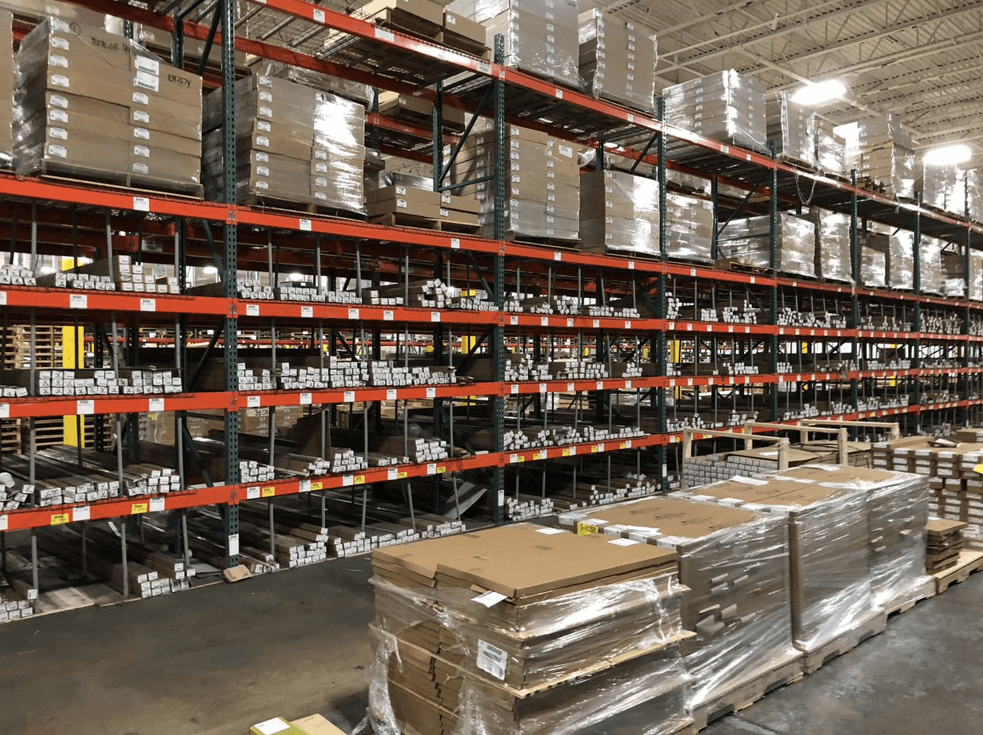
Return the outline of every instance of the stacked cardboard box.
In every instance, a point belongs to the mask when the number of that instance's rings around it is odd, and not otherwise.
[[[914,244],[914,235],[911,231],[896,229],[889,234],[887,263],[888,267],[887,286],[893,289],[913,290],[914,286],[913,272],[914,262],[913,252]]]
[[[967,525],[965,522],[939,519],[930,519],[926,526],[926,570],[930,575],[943,571],[956,565],[963,546],[963,532]]]
[[[789,524],[789,540],[792,628],[795,645],[807,654],[816,653],[840,636],[887,619],[873,603],[869,559],[870,536],[867,507],[867,489],[846,484],[827,485],[802,475],[814,471],[815,464],[757,479],[740,477],[694,490],[690,497],[708,502],[785,516]],[[868,470],[853,469],[855,473],[872,472]]]
[[[776,237],[776,271],[809,277],[815,277],[816,239],[815,226],[810,220],[780,212]],[[721,257],[732,259],[745,265],[765,269],[770,268],[770,218],[766,215],[732,221],[721,234],[718,244]]]
[[[910,133],[894,115],[862,119],[858,122],[860,159],[859,174],[869,179],[876,185],[882,187],[887,195],[902,198],[912,198],[915,194],[915,182],[917,175],[915,145]]]
[[[677,643],[687,636],[681,628],[675,554],[669,550],[609,537],[582,537],[560,530],[520,524],[510,526],[374,551],[376,618],[372,626],[377,656],[369,696],[369,720],[376,732],[399,732],[408,735],[436,735],[463,732],[549,734],[642,732],[662,735],[675,732],[691,723],[683,707],[685,680]]]
[[[666,232],[668,257],[708,263],[712,261],[711,252],[712,234],[714,225],[712,204],[708,199],[670,192],[666,194],[667,208],[667,220],[669,224]]]
[[[134,42],[96,28],[80,26],[75,29],[57,18],[48,18],[23,39],[16,61],[15,164],[19,173],[52,173],[200,194],[201,140],[201,78],[166,65]]]
[[[634,24],[594,9],[579,15],[579,73],[586,85],[586,90],[596,98],[602,98],[646,111],[654,109],[656,89],[655,84],[655,69],[657,61],[657,39]]]
[[[815,245],[815,276],[831,280],[849,282],[853,281],[851,258],[851,246],[850,235],[851,219],[848,215],[817,209],[813,213],[816,222]]]
[[[13,130],[14,86],[13,40],[12,29],[13,15],[5,10],[0,10],[0,168],[10,168],[13,164]]]
[[[432,102],[424,98],[411,95],[382,91],[379,95],[379,113],[388,117],[401,120],[428,127],[432,126],[432,119],[434,107]],[[463,109],[444,104],[442,108],[442,119],[444,127],[457,131],[463,131],[466,123],[466,116]]]
[[[831,121],[818,115],[814,116],[815,147],[816,152],[815,161],[817,168],[822,172],[838,176],[847,176],[849,172],[846,162],[846,141],[834,132],[835,124]]]
[[[780,92],[776,97],[768,102],[766,107],[768,139],[775,141],[777,156],[813,168],[817,165],[816,115],[808,108],[791,101],[790,96],[787,92]]]
[[[740,74],[733,70],[729,70],[666,88],[663,92],[666,105],[666,121],[670,124],[711,139],[733,143],[751,149],[762,151],[766,150],[767,124],[764,86],[757,80]]]
[[[658,257],[660,252],[659,235],[659,207],[658,182],[653,179],[613,170],[594,170],[581,177],[580,230],[584,250],[626,252],[642,254]]]
[[[236,88],[237,175],[235,201],[248,204],[258,200],[306,203],[357,214],[364,214],[363,176],[364,160],[364,109],[360,104],[283,79],[261,74],[237,80]],[[215,200],[222,198],[223,160],[222,135],[222,92],[217,90],[206,97],[204,111],[206,133],[204,143],[204,167],[206,195]]]
[[[793,647],[788,584],[788,535],[786,519],[776,516],[698,502],[680,496],[640,500],[604,508],[568,512],[560,515],[560,524],[583,533],[596,532],[673,549],[678,555],[680,581],[687,589],[682,596],[682,627],[696,632],[696,637],[681,644],[686,669],[693,679],[686,699],[691,713],[761,675],[797,662],[802,656]]]
[[[506,181],[505,228],[507,237],[526,237],[562,240],[577,240],[579,236],[580,212],[580,177],[577,153],[569,142],[552,137],[542,132],[510,125],[505,132]],[[492,175],[495,167],[494,134],[485,131],[472,134],[454,163],[452,174],[457,184]],[[493,182],[486,181],[464,187],[460,192],[464,195],[476,194],[481,203],[480,221],[487,236],[492,234],[494,218]]]
[[[493,48],[495,35],[502,34],[505,39],[505,65],[578,89],[581,85],[578,67],[578,40],[579,26],[577,0],[475,0],[470,18],[485,26],[487,45]]]

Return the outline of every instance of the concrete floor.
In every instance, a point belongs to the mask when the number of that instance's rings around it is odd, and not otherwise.
[[[294,718],[320,711],[348,733],[364,713],[371,652],[365,627],[373,615],[369,560],[364,558],[328,562],[309,568],[108,608],[79,610],[0,626],[0,734],[101,733],[105,735],[245,735],[250,725],[276,715]],[[973,735],[983,732],[983,700],[978,693],[983,671],[983,573],[890,621],[888,630],[801,682],[773,693],[749,709],[714,723],[704,735],[922,735],[927,732]]]

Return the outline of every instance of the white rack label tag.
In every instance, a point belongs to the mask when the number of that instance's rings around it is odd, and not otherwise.
[[[430,387],[426,389],[426,398],[431,399],[435,398],[436,394],[436,389],[432,387]]]
[[[239,534],[234,534],[227,537],[228,552],[230,556],[237,556],[239,553]]]
[[[354,485],[354,475],[346,475],[342,477],[343,482],[343,486],[347,487]]]
[[[247,487],[247,500],[256,499],[260,498],[260,486]]]
[[[437,467],[435,463],[428,463],[426,470],[428,475],[433,475],[437,474]]]
[[[316,8],[312,9],[312,15],[314,22],[322,23],[325,22],[325,18],[326,18],[324,10]]]
[[[450,243],[450,247],[453,249],[460,249],[461,244],[459,238],[451,238]]]
[[[299,400],[299,405],[312,405],[312,394],[308,392],[300,393]]]
[[[313,318],[313,307],[309,306],[301,306],[301,318]]]
[[[549,318],[545,316],[541,317],[541,326],[544,327],[548,327],[549,325]]]
[[[0,418],[4,419],[9,418],[10,412],[10,405],[5,403],[0,405]]]
[[[397,400],[398,392],[396,389],[387,389],[386,394],[386,400]]]
[[[143,197],[133,197],[133,208],[135,211],[150,212],[150,202],[149,198]]]
[[[156,498],[151,498],[149,502],[149,512],[155,512],[164,511],[166,507],[165,498],[161,497]]]
[[[261,407],[261,396],[247,396],[247,408],[257,408]]]
[[[7,305],[7,292],[5,291],[0,291],[0,305]]]
[[[360,318],[360,310],[357,308],[352,309],[351,307],[348,311],[348,318],[354,320]]]
[[[260,309],[259,305],[255,304],[247,304],[246,309],[246,316],[260,316]]]
[[[548,392],[548,387],[546,383],[540,383],[539,386],[539,392],[544,394]]]
[[[150,298],[140,298],[140,312],[156,312],[156,299]]]
[[[312,231],[312,223],[311,219],[307,218],[299,218],[299,229],[302,231]]]
[[[383,320],[386,321],[393,321],[394,319],[394,312],[392,311],[383,311]]]
[[[308,479],[301,479],[299,483],[299,492],[304,493],[311,492],[312,488],[312,482]]]
[[[95,413],[94,405],[94,400],[87,399],[77,401],[76,411],[77,415],[90,415]]]
[[[346,403],[353,403],[355,400],[355,391],[345,391],[343,397],[343,401]]]
[[[83,294],[71,294],[69,305],[71,309],[87,309],[87,296]]]
[[[0,531],[6,531],[8,528],[8,515],[0,515]]]
[[[440,322],[441,320],[441,313],[436,311],[432,312],[431,311],[430,321],[433,322]]]
[[[510,316],[510,325],[513,326],[518,325],[518,317],[516,316]]]
[[[391,481],[398,479],[398,469],[394,468],[389,468],[387,471],[387,479]]]
[[[148,410],[151,412],[163,412],[165,409],[165,399],[161,398],[150,398],[148,404],[149,402]]]
[[[78,521],[89,520],[91,517],[91,510],[89,506],[80,506],[72,509],[72,521]]]
[[[387,42],[392,42],[395,40],[395,36],[393,32],[377,26],[375,29],[375,37],[379,40]]]
[[[516,384],[512,384],[510,387],[510,393],[513,395],[517,395],[519,392],[519,386]]]

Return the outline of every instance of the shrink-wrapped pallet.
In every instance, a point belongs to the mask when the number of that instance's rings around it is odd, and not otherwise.
[[[656,37],[635,24],[593,8],[579,16],[579,74],[585,84],[586,91],[596,97],[646,111],[654,110],[656,92],[655,71],[657,60],[657,46]]]

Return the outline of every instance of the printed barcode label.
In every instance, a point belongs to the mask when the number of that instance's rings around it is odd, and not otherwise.
[[[502,650],[483,640],[479,639],[478,646],[477,667],[498,680],[504,680],[505,676],[508,657],[506,651]]]
[[[70,301],[69,306],[73,309],[87,309],[87,295],[73,294],[70,297]]]

